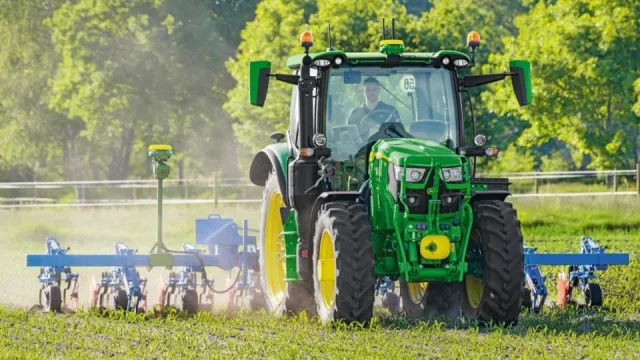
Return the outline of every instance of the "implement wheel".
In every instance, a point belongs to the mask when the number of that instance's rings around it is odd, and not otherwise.
[[[47,287],[46,293],[46,310],[49,312],[61,312],[62,304],[62,299],[60,287],[56,285],[51,285]]]
[[[421,319],[438,318],[444,317],[450,319],[458,317],[461,311],[460,297],[461,293],[459,283],[447,283],[435,282],[429,283],[425,282],[415,283],[407,283],[400,279],[400,290],[403,309],[408,317]]]
[[[524,273],[524,265],[523,242],[516,211],[511,204],[497,200],[486,200],[473,203],[474,219],[467,255],[471,260],[480,258],[482,263],[470,263],[470,270],[474,265],[482,270],[482,277],[469,273],[464,276],[462,287],[462,296],[463,312],[466,317],[484,322],[492,322],[505,326],[517,325],[522,304]]]
[[[197,313],[199,309],[199,300],[198,295],[196,291],[192,289],[186,289],[182,296],[182,309],[186,312],[191,315]]]
[[[602,306],[602,293],[601,288],[598,284],[594,283],[588,283],[585,288],[583,293],[585,301],[585,304],[589,307],[597,307]]]
[[[280,210],[285,208],[284,196],[280,191],[275,173],[271,172],[265,184],[263,199],[259,247],[260,251],[260,280],[265,300],[265,307],[268,312],[277,314],[290,313],[298,313],[305,311],[310,315],[315,315],[315,305],[313,301],[313,283],[311,279],[302,281],[298,283],[291,283],[285,282],[285,253],[284,238],[282,234],[284,221],[281,216]]]
[[[372,244],[370,237],[370,228],[369,219],[363,205],[350,202],[331,202],[324,205],[320,211],[315,227],[315,231],[313,239],[313,257],[315,300],[319,317],[323,323],[334,321],[343,321],[348,324],[354,322],[367,325],[373,315],[375,296],[375,264]]]

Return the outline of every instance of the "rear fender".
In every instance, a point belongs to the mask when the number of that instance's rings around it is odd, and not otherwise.
[[[264,186],[271,171],[275,172],[280,190],[287,207],[290,207],[286,189],[287,173],[286,169],[289,157],[289,149],[287,143],[278,143],[266,147],[256,154],[251,164],[249,175],[250,181],[255,185],[260,186]]]

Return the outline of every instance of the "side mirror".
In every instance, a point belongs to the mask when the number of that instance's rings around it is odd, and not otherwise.
[[[257,61],[251,61],[249,64],[249,98],[251,105],[262,107],[265,102],[268,89],[271,66],[270,61],[261,60]]]
[[[516,74],[511,76],[512,83],[514,91],[520,106],[524,106],[530,104],[532,101],[531,67],[529,61],[523,60],[513,60],[509,62],[510,71]]]

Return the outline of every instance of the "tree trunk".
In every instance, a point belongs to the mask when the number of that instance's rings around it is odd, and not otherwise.
[[[77,140],[78,130],[74,128],[72,124],[67,124],[66,131],[63,141],[63,158],[65,173],[65,180],[70,181],[84,181],[84,174],[81,157],[78,153],[77,148]],[[86,189],[84,185],[75,185],[74,189],[77,201],[83,203],[86,198]]]
[[[117,150],[113,154],[108,178],[111,180],[123,180],[128,177],[130,170],[129,166],[133,145],[135,138],[135,122],[129,127],[125,127],[121,135],[120,142]]]

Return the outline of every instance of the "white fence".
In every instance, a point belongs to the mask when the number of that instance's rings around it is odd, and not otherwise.
[[[51,182],[14,182],[0,183],[0,208],[116,206],[155,205],[156,180],[120,180],[118,181],[73,181]],[[507,177],[512,184],[512,197],[551,197],[586,196],[640,195],[640,165],[636,169],[626,170],[534,172],[477,174],[478,177]],[[164,205],[210,203],[216,205],[220,203],[260,203],[261,188],[254,185],[246,178],[214,179],[185,179],[181,180],[171,179],[164,180]],[[586,191],[564,191],[546,192],[541,190],[555,181],[574,182],[570,180],[579,180],[587,184],[578,188]],[[46,196],[55,193],[76,194],[66,198],[58,196]]]

